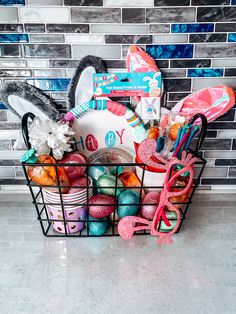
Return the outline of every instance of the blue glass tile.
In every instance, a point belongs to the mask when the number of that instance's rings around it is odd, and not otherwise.
[[[1,44],[3,42],[29,42],[29,39],[27,34],[0,34],[0,40]]]
[[[207,32],[213,32],[214,26],[214,24],[213,23],[205,24],[196,23],[194,24],[172,24],[171,27],[171,32],[174,33],[190,33]]]
[[[183,58],[192,58],[193,56],[193,45],[191,44],[178,44],[176,45],[147,45],[146,49],[147,53],[151,55],[154,59]]]
[[[228,42],[236,42],[236,33],[229,33],[228,36]]]
[[[3,5],[8,6],[17,4],[18,5],[25,5],[25,0],[0,0],[0,5]]]
[[[232,4],[231,2],[232,5],[236,5],[236,0],[232,0]]]
[[[7,108],[4,104],[0,102],[0,109],[7,109]]]
[[[212,68],[208,69],[188,69],[187,76],[190,77],[219,77],[223,76],[223,69],[219,68]]]
[[[36,87],[44,91],[66,91],[69,83],[70,79],[63,78],[61,79],[33,79],[27,80],[27,83]]]

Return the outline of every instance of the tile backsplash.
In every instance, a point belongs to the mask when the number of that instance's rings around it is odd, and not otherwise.
[[[154,58],[163,75],[167,98],[166,106],[170,108],[183,97],[198,89],[219,84],[228,84],[236,90],[236,0],[80,0],[0,0],[0,88],[9,80],[22,80],[43,90],[63,108],[65,104],[68,84],[79,59],[88,54],[92,54],[102,57],[111,71],[125,69],[125,59],[128,47],[133,43],[139,44]],[[202,149],[208,164],[201,181],[202,189],[219,188],[226,185],[236,189],[236,128],[235,107],[221,118],[209,125],[209,130]],[[22,169],[18,160],[23,152],[12,150],[20,128],[20,121],[7,109],[0,98],[0,188],[4,189],[10,185],[24,185]]]

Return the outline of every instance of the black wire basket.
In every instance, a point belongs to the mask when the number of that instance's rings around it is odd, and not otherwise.
[[[26,183],[29,188],[43,234],[48,237],[89,237],[98,236],[91,233],[90,230],[91,223],[102,224],[105,222],[91,217],[90,212],[91,203],[89,203],[90,196],[97,194],[97,185],[93,184],[89,177],[89,171],[92,167],[96,167],[98,164],[86,164],[72,163],[68,164],[42,163],[34,163],[28,164],[23,161],[22,165],[26,179]],[[117,195],[119,194],[120,186],[118,185],[119,179],[119,171],[120,167],[128,167],[134,169],[137,167],[142,170],[141,177],[139,173],[140,186],[133,186],[123,187],[124,190],[135,190],[138,194],[138,200],[136,204],[132,204],[139,208],[150,205],[158,207],[158,203],[143,203],[142,196],[145,191],[160,191],[164,186],[147,185],[145,180],[148,172],[144,163],[100,163],[99,166],[113,168],[113,174],[115,178],[114,186],[103,186],[103,189],[113,189],[113,195],[115,200],[113,212],[106,219],[107,228],[102,236],[115,236],[119,235],[117,228],[120,219],[116,212],[119,206]],[[206,129],[202,137],[200,135],[195,149],[188,149],[187,153],[197,158],[194,164],[196,169],[192,184],[187,195],[180,201],[171,201],[179,209],[181,220],[177,232],[179,232],[193,198],[194,193],[200,182],[201,176],[206,164],[206,160],[201,155],[198,151],[204,139]],[[65,200],[65,194],[62,193],[63,189],[72,187],[60,184],[59,168],[64,166],[75,167],[85,167],[86,183],[84,186],[72,186],[75,188],[83,189],[83,199],[69,199]],[[57,184],[53,186],[49,185],[40,186],[30,179],[28,172],[28,167],[54,167],[57,180]],[[27,147],[30,148],[27,127],[27,121],[29,117],[33,119],[35,116],[29,113],[22,118],[22,126],[23,134]],[[134,231],[134,235],[140,235],[149,234],[148,230]],[[183,189],[187,186],[187,182],[180,186],[173,186],[173,189]],[[169,217],[171,225],[176,223],[176,217]],[[162,231],[162,217],[157,228]],[[170,178],[176,169],[173,166],[170,172]],[[50,189],[56,190],[56,193],[52,193]],[[107,206],[107,204],[98,204],[101,206]],[[121,204],[128,206],[129,204]]]

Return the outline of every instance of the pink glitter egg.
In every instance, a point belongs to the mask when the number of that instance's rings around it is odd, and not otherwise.
[[[89,215],[94,218],[103,218],[109,215],[113,212],[114,212],[115,206],[114,207],[115,201],[114,197],[107,195],[97,194],[99,195],[92,196],[89,201]]]
[[[80,177],[76,179],[71,182],[71,187],[68,192],[68,194],[71,194],[81,192],[86,189],[87,183],[87,177],[85,176],[81,176],[83,177]],[[88,181],[90,185],[90,178],[88,178],[89,179]],[[75,187],[76,186],[78,187]]]
[[[64,163],[69,165],[67,166],[63,166],[64,170],[65,170],[70,182],[74,180],[79,177],[83,176],[83,175],[85,171],[85,166],[70,166],[70,164],[75,163],[81,164],[85,164],[86,163],[86,159],[84,156],[77,152],[75,152],[66,154],[65,155],[62,160],[59,161],[59,163]]]
[[[142,200],[142,204],[154,204],[152,205],[142,205],[140,211],[140,213],[144,218],[152,220],[154,217],[155,213],[157,209],[160,198],[160,193],[158,192],[154,192],[154,191],[146,194]]]

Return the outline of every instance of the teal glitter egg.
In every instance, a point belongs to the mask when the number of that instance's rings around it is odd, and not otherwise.
[[[106,233],[106,232],[108,228],[108,222],[106,218],[93,218],[89,216],[89,220],[88,224],[89,230],[89,235],[97,236],[101,236]]]
[[[106,167],[99,165],[92,165],[94,166],[90,166],[89,169],[88,173],[89,177],[90,177],[94,180],[98,180],[99,177],[105,174],[109,174],[109,169],[106,168]]]
[[[137,193],[135,191],[131,190],[125,190],[119,195],[118,200],[118,206],[117,213],[120,218],[127,216],[133,216],[137,214],[138,213],[139,205],[138,206],[139,201],[139,197]]]
[[[116,180],[115,176],[111,175],[105,175],[107,174],[100,176],[97,181],[97,188],[99,188],[99,192],[102,194],[105,194],[113,196],[117,196],[122,192],[123,188],[122,189],[123,185],[122,183],[118,178],[117,181],[117,188],[115,188],[116,184]]]

